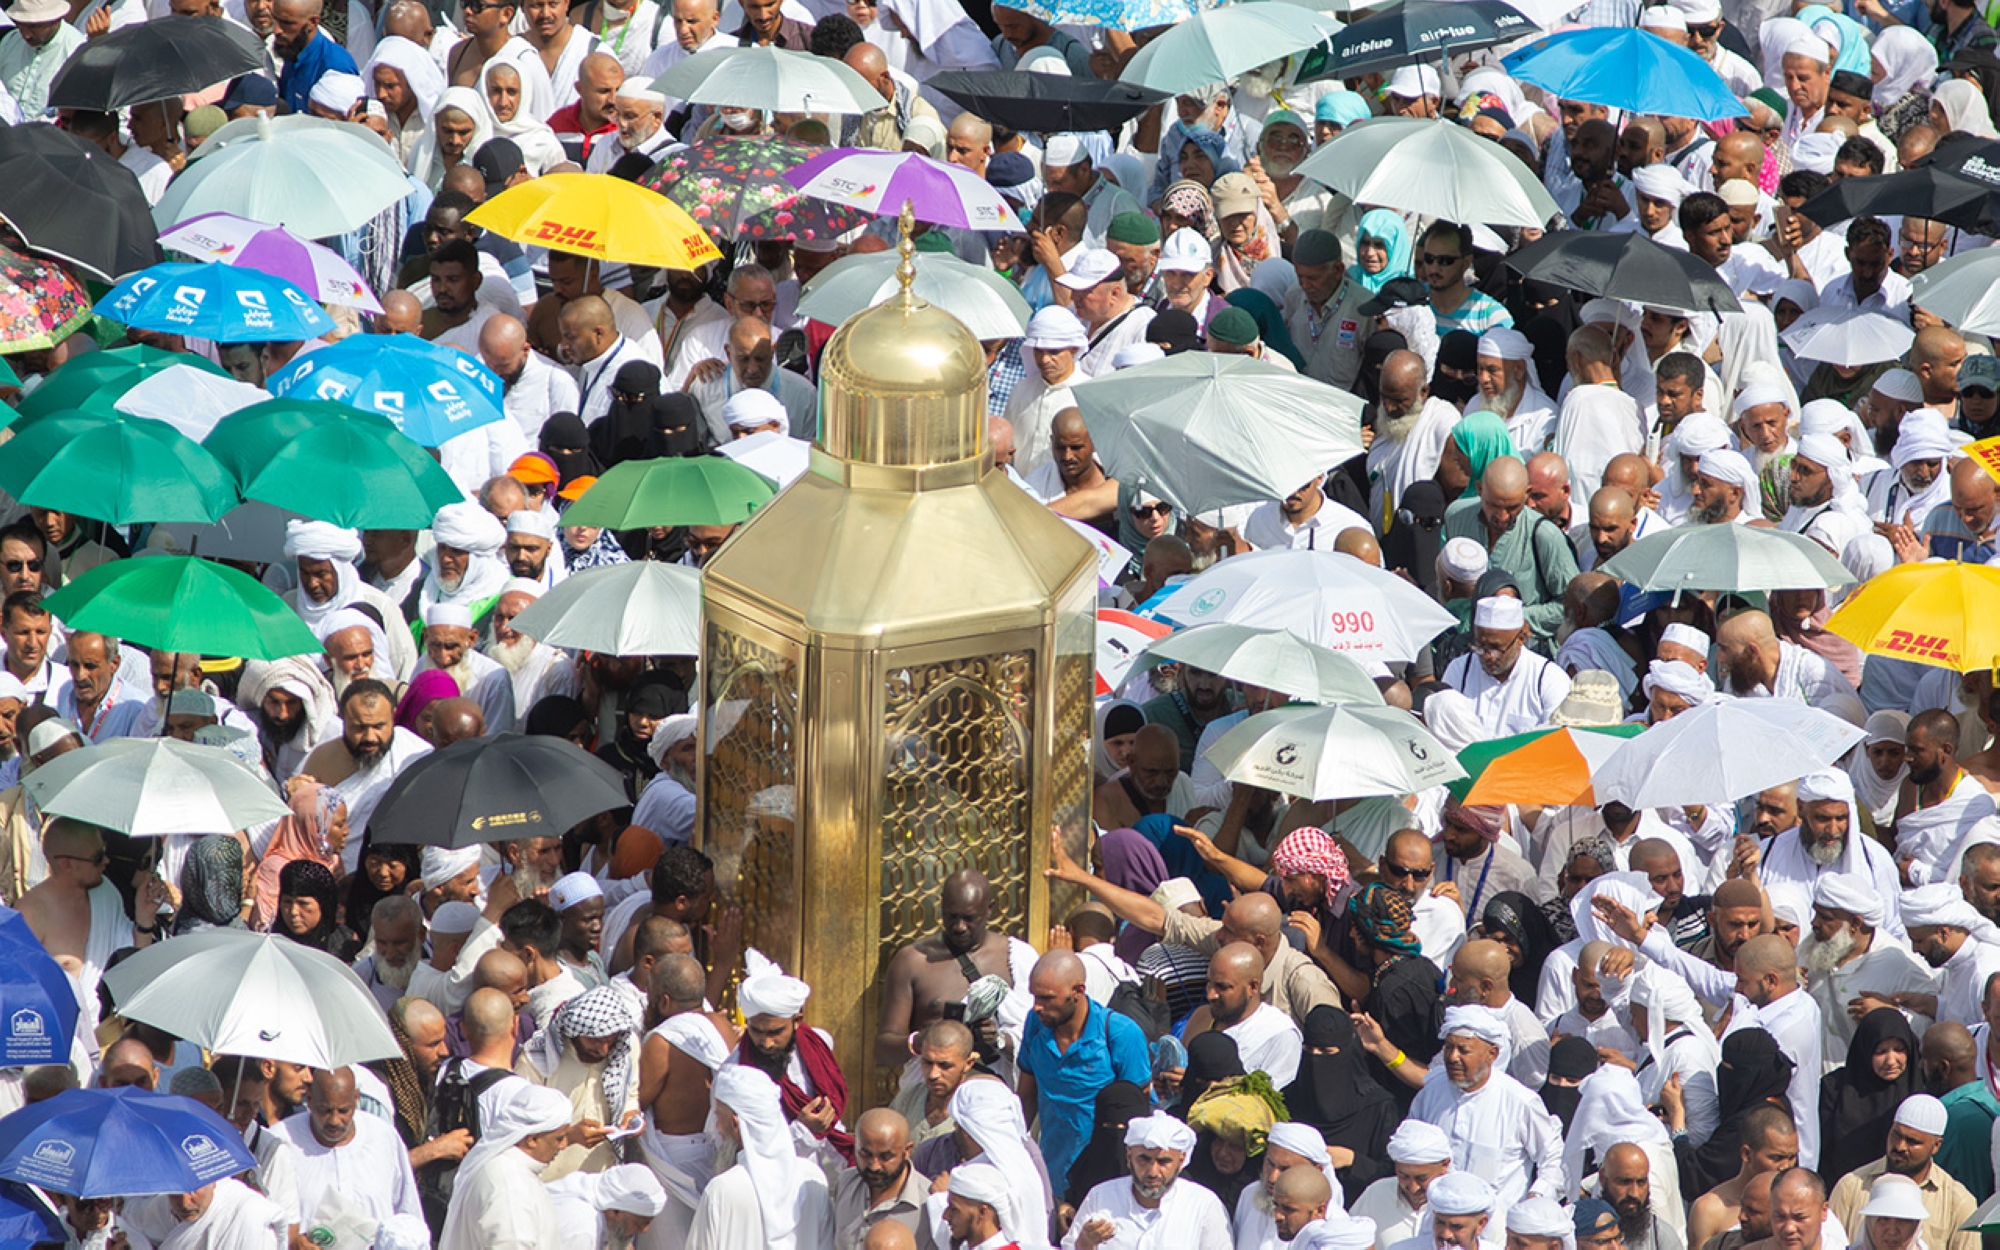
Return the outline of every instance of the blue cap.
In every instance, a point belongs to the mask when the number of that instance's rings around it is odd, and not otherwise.
[[[220,103],[220,107],[226,112],[245,107],[274,107],[280,102],[277,86],[269,79],[259,74],[246,74],[232,81]]]
[[[1022,186],[1034,180],[1036,175],[1033,164],[1024,154],[1017,152],[1000,152],[989,159],[986,170],[986,179],[990,186],[1000,189],[1009,189]]]
[[[1344,126],[1353,124],[1371,116],[1371,111],[1365,99],[1356,92],[1341,90],[1323,95],[1315,102],[1315,121],[1328,121]]]
[[[1574,1230],[1578,1237],[1587,1237],[1600,1234],[1618,1226],[1619,1218],[1615,1209],[1610,1204],[1599,1198],[1582,1198],[1572,1210]]]

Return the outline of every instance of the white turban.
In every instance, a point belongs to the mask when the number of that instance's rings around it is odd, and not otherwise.
[[[992,1207],[1003,1231],[1006,1232],[1009,1191],[1006,1178],[995,1166],[982,1163],[960,1164],[950,1169],[948,1188],[950,1194]]]
[[[1669,661],[1656,659],[1650,662],[1647,675],[1641,685],[1649,698],[1656,692],[1665,692],[1698,705],[1712,701],[1718,694],[1713,684],[1690,664],[1677,660]]]
[[[1430,1181],[1426,1190],[1427,1205],[1436,1215],[1459,1216],[1489,1213],[1497,1202],[1497,1194],[1492,1185],[1467,1170],[1451,1170]]]
[[[1585,302],[1578,312],[1578,323],[1584,325],[1608,323],[1618,328],[1636,331],[1640,322],[1640,314],[1626,301],[1599,297]]]
[[[1751,408],[1776,404],[1784,405],[1789,409],[1791,398],[1784,387],[1774,382],[1767,381],[1748,384],[1738,391],[1733,406],[1733,414],[1739,418]]]
[[[725,1064],[714,1073],[711,1097],[716,1104],[727,1106],[736,1117],[741,1146],[739,1159],[748,1174],[760,1209],[767,1247],[790,1250],[797,1244],[797,1194],[800,1181],[800,1162],[783,1112],[779,1088],[766,1073],[743,1065]]]
[[[1088,335],[1082,323],[1072,311],[1059,305],[1052,304],[1033,314],[1026,328],[1023,344],[1030,349],[1051,350],[1082,349],[1088,346]]]
[[[1890,457],[1892,466],[1900,470],[1911,462],[1946,459],[1956,447],[1949,435],[1948,424],[1937,410],[1925,408],[1906,414],[1898,428],[1898,435]]]
[[[310,90],[309,101],[345,117],[365,95],[365,85],[359,75],[330,69],[323,73]]]
[[[1903,892],[1900,901],[1900,915],[1905,927],[1928,926],[1947,926],[1972,932],[1980,930],[1986,922],[1965,899],[1956,882],[1939,882]]]
[[[389,640],[381,623],[367,613],[349,605],[324,616],[313,625],[315,636],[323,643],[334,635],[356,628],[367,630],[372,646],[374,659],[372,675],[386,679],[393,676]]]
[[[1817,802],[1828,801],[1853,802],[1855,795],[1853,782],[1846,772],[1835,770],[1823,770],[1804,777],[1797,783],[1796,798],[1798,802]]]
[[[1427,1122],[1406,1118],[1397,1127],[1385,1146],[1392,1163],[1414,1166],[1450,1162],[1452,1156],[1450,1140],[1443,1130]]]
[[[525,594],[532,600],[540,598],[547,588],[539,583],[525,578],[513,577],[503,584],[500,594],[520,593]]]
[[[431,846],[424,847],[421,862],[421,876],[426,888],[433,889],[457,878],[469,869],[478,867],[481,859],[481,846],[475,845],[454,849]]]
[[[1800,438],[1796,458],[1803,459],[1832,471],[1845,471],[1851,476],[1851,464],[1847,447],[1835,435],[1824,433],[1807,433]]]
[[[1372,1250],[1376,1242],[1377,1226],[1373,1219],[1344,1214],[1330,1210],[1326,1217],[1309,1223],[1286,1245],[1292,1250]]]
[[[509,514],[505,528],[507,534],[523,534],[553,542],[556,537],[557,523],[556,514],[549,510],[530,508],[517,510]]]
[[[1872,881],[1848,873],[1822,873],[1815,883],[1813,902],[1818,907],[1852,914],[1871,928],[1879,928],[1885,919],[1884,907]]]
[[[497,556],[505,543],[505,531],[498,519],[476,503],[457,503],[448,505],[437,512],[432,527],[432,533],[436,543],[476,555]]]
[[[1629,1004],[1644,1009],[1647,1026],[1645,1045],[1656,1066],[1665,1063],[1665,1041],[1670,1023],[1684,1024],[1691,1030],[1701,1030],[1712,1049],[1714,1044],[1699,1003],[1685,980],[1662,965],[1649,962],[1634,973],[1630,981]],[[1663,1070],[1658,1074],[1663,1085],[1665,1075]],[[1719,1062],[1719,1047],[1715,1055]]]
[[[782,429],[788,428],[789,416],[781,401],[769,392],[757,387],[737,392],[726,401],[722,409],[722,419],[732,430],[755,430],[775,423]]]
[[[10,672],[0,668],[0,701],[11,700],[25,704],[33,699],[24,684]]]
[[[1693,625],[1682,622],[1671,622],[1663,630],[1660,641],[1665,644],[1669,643],[1685,647],[1706,656],[1712,648],[1712,640],[1708,635]]]
[[[1653,199],[1665,201],[1678,206],[1689,192],[1690,188],[1680,174],[1672,165],[1656,164],[1638,168],[1633,172],[1631,180],[1641,194]]]
[[[694,737],[698,720],[694,713],[681,713],[669,717],[659,723],[647,747],[648,753],[657,767],[665,768],[665,754],[679,742]]]
[[[978,1146],[979,1158],[998,1169],[1006,1179],[1005,1209],[995,1205],[1011,1235],[1030,1237],[1054,1202],[1029,1146],[1029,1137],[1018,1096],[1002,1082],[967,1080],[951,1096],[947,1107],[952,1122]]]
[[[1304,1158],[1323,1172],[1335,1192],[1339,1192],[1340,1179],[1329,1155],[1321,1132],[1310,1125],[1292,1121],[1281,1121],[1273,1124],[1267,1136],[1267,1147],[1274,1145]]]
[[[1691,413],[1677,424],[1669,440],[1674,455],[1682,457],[1698,457],[1711,451],[1726,448],[1731,438],[1729,430],[1718,417],[1703,412]]]
[[[1698,462],[1697,475],[1736,486],[1744,492],[1746,505],[1758,490],[1758,477],[1748,460],[1740,453],[1723,448],[1702,453]]]
[[[1447,1007],[1439,1033],[1440,1039],[1463,1033],[1498,1046],[1510,1044],[1512,1037],[1511,1030],[1503,1016],[1495,1009],[1477,1004],[1460,1004]]]
[[[482,1125],[481,1136],[464,1158],[458,1172],[458,1181],[468,1183],[486,1165],[530,1136],[563,1128],[571,1123],[572,1110],[569,1095],[552,1088],[520,1080],[503,1082],[493,1090],[490,1105],[491,1119]]]
[[[643,1164],[630,1163],[614,1165],[599,1174],[594,1205],[601,1211],[617,1210],[650,1219],[658,1217],[665,1208],[666,1193],[650,1167]]]
[[[765,1015],[784,1018],[796,1017],[802,1012],[811,993],[810,987],[802,980],[787,975],[761,952],[751,949],[746,951],[747,974],[738,989],[738,1004],[746,1020],[752,1017]]]
[[[1157,1111],[1150,1115],[1136,1118],[1128,1122],[1123,1143],[1128,1147],[1176,1151],[1185,1154],[1194,1148],[1197,1137],[1196,1132],[1182,1121],[1163,1111]]]
[[[1786,921],[1803,931],[1811,922],[1811,897],[1805,886],[1795,881],[1773,881],[1766,884],[1765,891],[1774,917]]]
[[[1526,361],[1532,358],[1533,351],[1531,343],[1522,332],[1508,327],[1495,327],[1480,334],[1475,354],[1480,357],[1495,358],[1505,361]]]
[[[1513,1204],[1508,1208],[1506,1222],[1508,1231],[1525,1236],[1561,1238],[1574,1241],[1574,1222],[1563,1207],[1553,1199],[1542,1195],[1534,1195]]]
[[[287,559],[309,558],[351,564],[362,558],[363,548],[359,537],[352,529],[314,520],[292,520],[287,522],[283,551]]]

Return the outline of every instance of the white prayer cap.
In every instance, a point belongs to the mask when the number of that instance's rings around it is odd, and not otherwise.
[[[1898,367],[1886,371],[1876,379],[1872,389],[1891,399],[1914,404],[1923,403],[1923,395],[1920,381],[1913,372],[1905,368]]]
[[[1687,28],[1687,21],[1681,13],[1669,5],[1658,5],[1648,7],[1642,10],[1639,24],[1644,29],[1671,30],[1685,32]]]
[[[1573,1218],[1553,1199],[1538,1194],[1513,1204],[1508,1208],[1506,1222],[1508,1232],[1525,1236],[1565,1238],[1575,1236]]]
[[[1830,769],[1809,774],[1797,783],[1796,797],[1799,802],[1818,802],[1827,801],[1854,802],[1855,792],[1851,776],[1843,770]]]
[[[1450,1162],[1452,1156],[1450,1142],[1443,1130],[1430,1123],[1406,1118],[1397,1127],[1385,1146],[1392,1163],[1414,1166]]]
[[[1440,76],[1436,70],[1428,66],[1406,66],[1396,70],[1384,88],[1384,94],[1405,99],[1417,99],[1427,96],[1438,96],[1442,94]]]
[[[1477,344],[1476,353],[1477,357],[1494,358],[1504,361],[1526,361],[1531,359],[1533,354],[1532,344],[1522,332],[1508,327],[1496,327],[1481,333]]]
[[[1800,437],[1796,458],[1806,460],[1830,470],[1838,469],[1851,472],[1851,463],[1847,447],[1834,435],[1823,433],[1812,433]]]
[[[1899,902],[1901,919],[1906,927],[1924,927],[1947,926],[1971,932],[1982,928],[1984,918],[1965,900],[1957,882],[1940,882],[1902,892]]]
[[[1715,193],[1727,204],[1733,207],[1751,206],[1758,203],[1759,192],[1757,186],[1745,179],[1730,179],[1717,186]]]
[[[1834,435],[1849,428],[1854,415],[1850,409],[1836,400],[1823,398],[1809,401],[1802,405],[1799,415],[1801,435],[1820,434]]]
[[[1118,276],[1121,271],[1121,264],[1115,254],[1103,248],[1085,250],[1061,277],[1055,278],[1055,282],[1073,291],[1089,290]]]
[[[1525,624],[1524,605],[1522,600],[1505,596],[1491,596],[1477,601],[1474,617],[1474,625],[1478,628],[1501,630],[1519,629]]]
[[[1832,51],[1825,40],[1814,34],[1802,31],[1784,46],[1783,56],[1803,56],[1824,65],[1831,65],[1833,57]]]
[[[1686,24],[1691,27],[1704,25],[1719,20],[1722,15],[1718,0],[1671,0],[1672,5],[1682,14]]]
[[[1167,358],[1164,349],[1158,344],[1147,342],[1137,342],[1123,346],[1111,356],[1109,363],[1111,370],[1116,371],[1155,362]]]
[[[1705,655],[1712,649],[1712,641],[1708,635],[1693,625],[1681,622],[1668,623],[1662,634],[1659,642],[1682,646]]]
[[[580,871],[570,873],[562,877],[550,888],[549,905],[559,913],[594,898],[603,898],[603,892],[596,879],[589,874]]]
[[[547,509],[530,508],[513,511],[507,518],[506,529],[509,534],[523,534],[553,542],[556,538],[557,522],[555,513]]]
[[[12,700],[23,703],[29,702],[32,697],[22,682],[4,669],[0,669],[0,701]]]
[[[1870,1187],[1868,1199],[1860,1211],[1861,1216],[1906,1220],[1921,1223],[1931,1218],[1920,1187],[1911,1177],[1893,1173],[1885,1173],[1875,1178]],[[1942,1103],[1927,1095],[1918,1095],[1902,1104],[1906,1110],[1919,1096],[1937,1104],[1941,1118],[1944,1113]],[[1942,1135],[1944,1122],[1940,1119],[1936,1135]],[[1902,1112],[1898,1111],[1896,1122],[1902,1123]]]
[[[599,1174],[595,1206],[601,1211],[617,1210],[649,1219],[658,1217],[663,1211],[666,1203],[666,1193],[650,1167],[639,1163],[613,1165]]]
[[[1690,191],[1687,183],[1673,166],[1665,164],[1653,164],[1634,170],[1631,180],[1641,195],[1679,205]],[[1647,12],[1660,12],[1660,8],[1655,7]]]
[[[439,602],[432,605],[424,614],[424,623],[427,628],[458,628],[469,629],[473,626],[469,609],[463,605]]]
[[[1464,537],[1454,537],[1446,541],[1441,550],[1445,572],[1455,581],[1476,583],[1490,568],[1490,557],[1485,547],[1475,539]]]
[[[760,388],[751,388],[735,393],[724,403],[722,410],[723,421],[733,430],[754,430],[775,424],[781,430],[788,428],[789,416],[782,403],[776,396]]]
[[[1491,1184],[1468,1171],[1451,1170],[1430,1181],[1426,1190],[1426,1204],[1436,1215],[1461,1216],[1489,1213],[1497,1201],[1497,1193]]]
[[[1812,902],[1806,887],[1795,881],[1773,881],[1766,884],[1765,890],[1773,916],[1794,926],[1803,932],[1812,920]]]
[[[1832,174],[1836,155],[1843,140],[1838,134],[1814,132],[1800,136],[1792,145],[1793,167],[1825,175]]]
[[[1292,1250],[1372,1250],[1376,1240],[1377,1226],[1373,1219],[1344,1214],[1330,1210],[1326,1217],[1309,1223],[1287,1244]]]
[[[1199,889],[1188,877],[1173,877],[1162,881],[1149,897],[1155,903],[1167,910],[1177,910],[1186,905],[1202,901]]]
[[[307,558],[352,563],[363,556],[362,542],[354,530],[324,522],[309,520],[291,520],[287,522],[283,551],[287,559]]]
[[[513,593],[520,593],[528,595],[532,599],[539,599],[546,589],[540,583],[523,578],[515,577],[505,582],[501,589],[501,597]]]
[[[1624,301],[1600,297],[1585,302],[1578,311],[1578,324],[1591,325],[1608,323],[1629,330],[1638,328],[1639,316],[1635,309]]]
[[[1916,1094],[1908,1097],[1899,1105],[1894,1117],[1894,1123],[1914,1131],[1941,1137],[1946,1133],[1948,1114],[1942,1101],[1929,1094]]]
[[[448,505],[438,511],[432,525],[433,538],[439,544],[477,555],[496,555],[505,542],[505,531],[498,519],[478,504],[466,502]]]
[[[1199,273],[1213,264],[1213,252],[1211,246],[1198,231],[1182,226],[1167,237],[1155,266],[1157,271],[1168,272]]]
[[[617,98],[634,102],[658,105],[664,109],[666,98],[664,94],[650,89],[650,80],[642,76],[636,76],[625,81],[616,92]]]
[[[1073,311],[1063,306],[1052,304],[1033,314],[1027,326],[1023,344],[1031,349],[1053,351],[1069,349],[1082,349],[1088,346],[1088,333]]]
[[[1648,697],[1657,692],[1668,693],[1698,705],[1711,701],[1716,696],[1716,689],[1701,673],[1685,662],[1677,660],[1670,661],[1654,659],[1649,663],[1648,674],[1641,685]]]
[[[1669,440],[1675,455],[1681,457],[1698,457],[1712,450],[1727,448],[1731,438],[1729,430],[1718,417],[1704,412],[1696,412],[1688,415],[1677,424]]]
[[[1058,133],[1048,138],[1043,150],[1043,166],[1045,171],[1054,168],[1065,168],[1090,161],[1089,155],[1080,137],[1072,133]]]
[[[83,738],[82,731],[73,721],[59,717],[39,723],[31,730],[28,739],[28,754],[33,758],[71,737]]]
[[[747,975],[738,987],[738,1005],[746,1020],[756,1016],[795,1017],[801,1013],[811,993],[810,987],[802,980],[786,975],[779,967],[760,952],[753,949],[746,951]]]
[[[1282,1121],[1274,1124],[1267,1135],[1267,1145],[1276,1145],[1283,1149],[1299,1155],[1320,1166],[1327,1166],[1331,1163],[1321,1131],[1309,1125],[1292,1121]]]
[[[1184,1153],[1193,1150],[1197,1137],[1195,1131],[1182,1121],[1163,1111],[1157,1111],[1150,1115],[1130,1120],[1125,1131],[1124,1144],[1128,1147],[1176,1151]]]
[[[993,1208],[997,1216],[1003,1217],[1009,1207],[1009,1192],[1006,1179],[997,1167],[984,1163],[969,1163],[950,1168],[948,1192],[971,1201],[985,1204]]]
[[[428,928],[433,935],[464,935],[472,933],[480,917],[480,910],[470,902],[454,900],[440,905],[429,921]]]
[[[1732,406],[1733,415],[1739,417],[1752,408],[1775,404],[1781,404],[1789,407],[1791,397],[1784,387],[1775,382],[1753,382],[1739,390]]]
[[[481,858],[481,846],[476,844],[457,849],[428,846],[424,848],[420,866],[421,878],[427,889],[440,887],[479,865]]]
[[[1511,1041],[1511,1031],[1504,1017],[1495,1009],[1477,1004],[1458,1004],[1447,1008],[1438,1036],[1443,1039],[1455,1035],[1468,1035],[1498,1046],[1505,1045]]]
[[[665,757],[668,751],[680,742],[692,738],[696,731],[697,719],[696,714],[689,712],[668,717],[657,725],[647,747],[648,753],[657,767],[665,768]]]
[[[1697,475],[1736,486],[1745,492],[1746,501],[1758,490],[1758,479],[1748,460],[1738,452],[1725,449],[1716,449],[1702,454],[1698,460]]]
[[[1949,435],[1948,426],[1943,416],[1934,409],[1924,408],[1907,414],[1902,420],[1890,459],[1893,467],[1900,469],[1913,462],[1945,459],[1956,447]]]
[[[1884,908],[1871,882],[1854,874],[1827,872],[1819,876],[1815,884],[1813,902],[1816,907],[1852,914],[1872,928],[1880,926],[1884,918]]]
[[[323,73],[309,92],[310,102],[330,111],[343,115],[348,114],[365,95],[365,85],[359,75],[330,69]]]

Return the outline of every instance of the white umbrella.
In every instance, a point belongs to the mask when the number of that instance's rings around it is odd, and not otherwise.
[[[1982,248],[1947,258],[1911,279],[1911,302],[1927,310],[1963,333],[2000,334],[2000,251]]]
[[[172,365],[148,375],[117,398],[113,406],[120,412],[165,422],[199,443],[223,418],[244,407],[270,399],[269,393],[259,387],[189,365]]]
[[[1690,709],[1626,742],[1593,773],[1593,791],[1599,803],[1616,801],[1635,809],[1726,804],[1828,767],[1864,738],[1863,731],[1838,717],[1791,698],[1724,698]]]
[[[959,319],[980,340],[1007,339],[1022,336],[1032,311],[1016,287],[989,267],[972,265],[949,254],[918,252],[913,258],[916,276],[911,288],[914,295]],[[837,327],[856,313],[883,303],[901,289],[896,273],[900,257],[892,251],[842,257],[813,278],[800,297],[797,313]]]
[[[1903,321],[1879,312],[1821,308],[1806,313],[1781,336],[1800,359],[1829,363],[1844,368],[1856,368],[1902,358],[1914,340],[1914,331]]]
[[[807,440],[795,438],[778,431],[761,431],[718,446],[716,453],[733,460],[770,481],[781,490],[806,472],[810,466],[811,443]]]
[[[700,614],[701,586],[698,569],[652,561],[637,561],[575,574],[549,591],[514,618],[512,628],[551,646],[615,656],[698,655],[701,650]]]
[[[1307,642],[1283,629],[1266,629],[1220,622],[1193,627],[1161,639],[1147,647],[1147,661],[1184,663],[1243,683],[1315,703],[1384,705],[1378,689],[1365,670],[1347,655]]]
[[[1600,571],[1648,592],[1717,591],[1733,592],[1831,588],[1854,583],[1855,577],[1820,544],[1802,534],[1768,528],[1728,523],[1678,526],[1634,542],[1600,567]]]
[[[861,114],[885,107],[887,102],[862,76],[842,62],[804,52],[765,46],[715,48],[690,55],[652,81],[651,88],[671,98],[702,104],[759,109],[769,112]]]
[[[324,1070],[367,1061],[402,1057],[402,1052],[374,995],[352,970],[328,953],[275,935],[232,929],[210,929],[149,946],[103,975],[121,1015],[194,1043],[211,1052],[285,1061]]]
[[[1256,552],[1223,560],[1180,586],[1154,608],[1157,615],[1189,626],[1216,621],[1287,630],[1303,639],[1367,662],[1388,663],[1413,661],[1436,634],[1459,625],[1456,618],[1409,582],[1348,555],[1323,551],[1285,550]]]
[[[301,238],[328,238],[356,230],[410,193],[409,177],[384,141],[360,125],[300,115],[277,118],[257,117],[230,122],[208,138],[154,207],[154,218],[163,228],[212,211],[227,211],[261,221],[280,222]]]
[[[267,781],[222,748],[163,738],[119,738],[62,755],[24,778],[29,793],[44,812],[76,819],[137,837],[158,837],[173,834],[230,834],[290,814]]]
[[[1291,706],[1253,715],[1225,733],[1205,754],[1226,779],[1317,801],[1417,793],[1467,775],[1454,756],[1409,712],[1381,705],[1348,704],[1306,707]]]
[[[1298,489],[1312,475],[1361,454],[1361,401],[1353,395],[1298,373],[1242,356],[1190,351],[1077,384],[1072,391],[1107,475],[1156,495],[1188,514],[1282,497]]]
[[[1350,197],[1353,201],[1457,222],[1542,227],[1559,209],[1541,182],[1512,152],[1459,126],[1438,119],[1385,117],[1353,123],[1305,160],[1296,171]]]
[[[1262,3],[1245,3],[1204,10],[1177,24],[1139,49],[1119,75],[1121,81],[1180,94],[1206,85],[1233,80],[1244,72],[1327,42],[1343,28],[1341,22],[1325,13],[1303,6]]]

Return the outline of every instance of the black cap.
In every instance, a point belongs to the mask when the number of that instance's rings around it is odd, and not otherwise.
[[[1145,329],[1145,341],[1161,346],[1169,356],[1196,349],[1200,342],[1199,329],[1192,315],[1179,309],[1166,309],[1157,313]]]
[[[270,79],[258,74],[247,74],[231,81],[219,105],[225,113],[244,107],[275,107],[279,102],[279,94],[276,86]]]
[[[1837,70],[1831,76],[1830,89],[1844,95],[1865,99],[1871,97],[1873,88],[1872,80],[1866,75],[1852,70]]]
[[[1429,305],[1429,287],[1423,281],[1410,277],[1392,279],[1383,285],[1373,298],[1361,304],[1357,311],[1363,316],[1378,317],[1389,311],[1399,308]]]
[[[484,178],[488,197],[500,192],[512,176],[526,167],[520,147],[514,141],[504,138],[493,138],[482,145],[473,156],[472,164]]]

